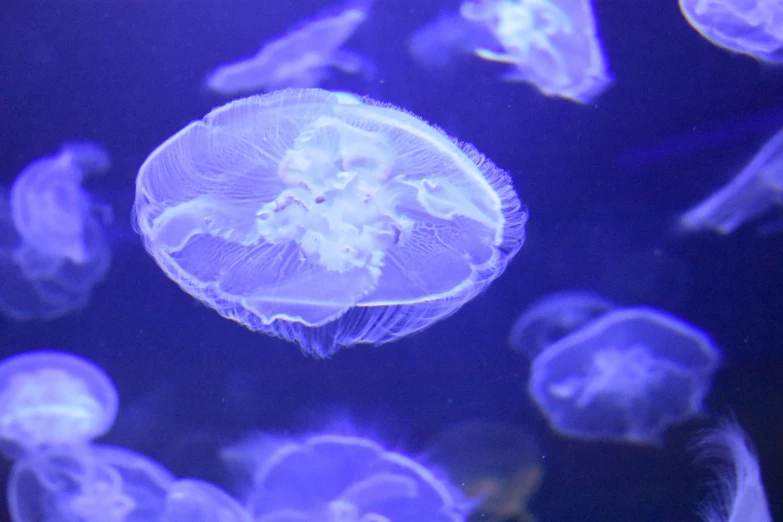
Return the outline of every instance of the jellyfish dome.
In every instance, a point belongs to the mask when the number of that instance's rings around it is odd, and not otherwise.
[[[25,453],[44,446],[67,446],[84,444],[106,433],[112,426],[116,416],[118,404],[117,393],[112,381],[99,367],[78,356],[61,352],[41,351],[17,355],[0,362],[0,445],[9,454]]]
[[[246,504],[254,520],[268,522],[291,522],[308,520],[401,522],[424,519],[429,522],[460,522],[465,520],[470,507],[456,487],[416,461],[402,454],[386,450],[376,442],[362,437],[323,433],[301,439],[279,438],[263,435],[248,439],[224,451],[224,457],[243,466],[253,479]]]
[[[657,444],[666,428],[701,413],[703,399],[709,391],[711,378],[718,365],[719,352],[707,335],[681,320],[657,310],[646,308],[626,308],[612,311],[545,348],[533,361],[528,389],[530,395],[553,429],[563,435],[593,440],[597,439]]]
[[[237,100],[212,111],[203,120],[192,123],[156,149],[142,165],[136,181],[135,221],[148,251],[172,280],[222,315],[255,330],[297,342],[305,352],[327,357],[341,347],[359,343],[385,343],[422,329],[455,312],[499,276],[523,243],[526,215],[507,175],[469,145],[461,145],[409,113],[364,97],[362,103],[318,89],[291,89]]]

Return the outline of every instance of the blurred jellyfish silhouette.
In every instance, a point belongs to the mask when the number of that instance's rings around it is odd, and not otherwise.
[[[762,482],[758,459],[746,434],[738,423],[733,419],[723,421],[718,428],[707,433],[696,442],[696,447],[701,451],[701,458],[712,465],[717,484],[713,496],[702,505],[699,513],[703,522],[772,522],[766,496]]]
[[[613,309],[615,305],[610,301],[593,293],[576,291],[565,291],[547,295],[537,300],[524,311],[515,322],[509,335],[509,345],[516,351],[525,355],[531,359],[535,358],[543,349],[595,319]]]
[[[159,520],[163,522],[251,522],[251,518],[248,512],[232,497],[227,493],[213,484],[199,480],[191,479],[183,479],[176,481],[168,487],[163,514]]]
[[[656,445],[668,427],[700,414],[703,401],[709,390],[712,376],[719,363],[719,352],[706,334],[681,320],[661,311],[647,308],[623,308],[608,312],[548,346],[533,360],[528,388],[529,394],[547,420],[553,430],[563,435],[589,440],[612,440]]]
[[[66,143],[57,154],[39,159],[27,166],[18,176],[11,189],[8,203],[0,193],[0,272],[4,275],[0,281],[0,310],[13,319],[48,319],[63,315],[86,305],[93,287],[104,278],[110,264],[111,253],[105,233],[100,207],[94,204],[81,185],[85,176],[106,171],[109,166],[109,157],[105,150],[95,143]]]
[[[423,519],[429,522],[456,522],[464,520],[470,507],[457,488],[419,463],[399,453],[388,451],[374,441],[360,437],[324,433],[300,438],[278,438],[267,435],[254,436],[223,451],[226,460],[243,468],[251,480],[245,504],[254,520],[266,522],[290,522],[315,520],[336,521],[377,521],[400,522]]]
[[[783,128],[765,144],[742,171],[726,185],[719,189],[683,215],[680,221],[684,228],[692,230],[709,228],[723,234],[729,234],[747,221],[755,219],[770,211],[776,206],[783,207]]]
[[[764,62],[783,63],[783,4],[778,0],[679,0],[680,9],[690,25],[709,41],[718,46],[731,51],[749,55]]]
[[[468,498],[477,500],[481,503],[475,508],[469,520],[497,520],[521,522],[534,522],[535,518],[526,510],[528,502],[540,485],[544,474],[538,442],[530,433],[518,426],[490,421],[473,420],[460,423],[443,431],[431,440],[425,453],[427,460],[446,469],[452,482],[459,485]]]
[[[388,342],[422,329],[454,313],[498,277],[522,245],[527,214],[514,191],[509,175],[468,145],[453,142],[445,134],[404,111],[364,98],[363,102],[317,89],[281,91],[231,102],[186,127],[155,150],[142,165],[137,178],[135,221],[147,249],[164,271],[185,290],[225,316],[255,330],[296,342],[308,353],[326,357],[342,346]]]
[[[59,447],[83,445],[108,432],[115,420],[118,404],[117,392],[112,382],[102,369],[81,357],[63,352],[47,351],[37,351],[13,356],[0,362],[0,447],[9,457],[14,459],[43,447]]]
[[[16,462],[12,469],[8,484],[8,503],[12,522],[32,522],[62,520],[90,522],[117,521],[140,521],[162,520],[167,492],[174,479],[170,472],[152,459],[124,448],[98,445],[44,449]]]
[[[322,15],[265,44],[254,56],[219,66],[209,74],[206,83],[210,90],[225,95],[232,95],[295,87],[318,87],[332,67],[349,74],[356,74],[369,69],[369,63],[366,58],[353,51],[341,47],[367,18],[372,4],[369,0],[363,2],[350,2],[340,9]]]
[[[545,95],[562,97],[581,103],[588,103],[606,89],[611,80],[598,36],[594,14],[589,0],[463,0],[459,12],[460,20],[454,15],[445,14],[416,32],[409,42],[409,51],[422,65],[437,65],[447,63],[450,56],[464,49],[466,45],[474,45],[473,52],[482,59],[512,65],[511,69],[503,76],[503,80],[533,83]],[[493,38],[487,38],[487,31]]]

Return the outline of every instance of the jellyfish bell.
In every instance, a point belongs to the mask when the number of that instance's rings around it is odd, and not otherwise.
[[[45,446],[67,446],[84,444],[106,433],[111,427],[116,417],[118,402],[116,389],[108,376],[96,365],[78,356],[62,352],[50,351],[38,351],[13,356],[0,362],[0,448],[13,458]]]
[[[625,308],[612,311],[547,347],[533,360],[528,388],[529,394],[549,423],[553,430],[563,435],[590,440],[614,440],[656,445],[667,427],[700,414],[703,401],[709,390],[711,378],[718,365],[719,351],[706,334],[679,319],[657,310],[646,308]]]
[[[509,343],[512,348],[532,359],[548,346],[610,311],[614,308],[614,304],[607,299],[592,293],[577,291],[565,291],[547,295],[537,300],[524,311],[515,322],[509,335]]]
[[[134,217],[147,249],[171,279],[224,316],[259,331],[297,342],[305,352],[327,357],[342,346],[388,342],[424,328],[452,314],[499,276],[522,245],[527,214],[513,189],[510,177],[471,147],[454,143],[443,133],[404,111],[364,98],[363,102],[317,89],[293,89],[238,100],[217,109],[173,136],[150,155],[138,173]]]

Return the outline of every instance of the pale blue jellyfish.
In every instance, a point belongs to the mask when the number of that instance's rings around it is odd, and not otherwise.
[[[592,440],[609,440],[656,444],[669,426],[686,420],[701,413],[703,400],[709,391],[711,378],[718,365],[719,352],[706,334],[681,320],[657,310],[646,308],[625,308],[611,311],[545,348],[533,361],[528,388],[531,397],[554,430],[563,435]]]
[[[783,4],[778,0],[679,0],[680,9],[690,25],[714,44],[727,50],[752,56],[759,60],[774,63],[783,63]]]
[[[267,522],[324,521],[351,521],[404,522],[418,520],[432,522],[463,522],[470,507],[454,485],[407,456],[387,450],[374,441],[361,437],[324,433],[301,438],[276,438],[264,435],[251,438],[223,451],[224,458],[244,468],[251,480],[245,504],[254,520]]]
[[[783,207],[783,128],[765,144],[742,171],[727,184],[709,196],[682,216],[680,222],[684,228],[692,230],[708,228],[724,234],[730,233],[747,221],[755,219],[770,211],[776,206]]]
[[[170,472],[153,460],[127,449],[109,446],[93,445],[87,446],[44,450],[16,462],[12,469],[8,485],[8,501],[12,522],[68,521],[91,522],[137,522],[160,521],[165,509],[167,492],[175,479]]]
[[[363,4],[356,2],[348,4],[340,10],[320,16],[265,44],[256,55],[234,62],[218,66],[207,78],[206,83],[210,90],[226,95],[232,95],[293,87],[317,87],[328,73],[329,66],[350,74],[356,74],[368,65],[365,58],[354,52],[341,47],[368,17],[371,3],[367,1]]]
[[[543,349],[614,308],[614,304],[608,300],[593,293],[576,291],[565,291],[547,295],[537,300],[524,311],[515,322],[509,335],[509,344],[514,350],[527,356],[532,359],[540,353]]]
[[[117,392],[111,380],[99,367],[81,357],[63,352],[41,351],[15,355],[0,362],[0,446],[12,456],[33,451],[45,446],[67,446],[84,444],[106,433],[114,423],[118,405]]]
[[[163,522],[251,522],[252,518],[245,508],[226,492],[214,485],[200,480],[190,479],[182,479],[174,482],[168,487],[163,515],[159,520]]]
[[[0,193],[0,271],[4,275],[0,284],[0,310],[13,319],[47,319],[63,315],[86,305],[93,287],[103,279],[109,267],[111,254],[99,210],[81,185],[85,176],[106,171],[109,166],[109,157],[105,150],[93,143],[68,143],[55,155],[42,158],[28,165],[18,176],[11,189],[8,202]]]
[[[701,453],[700,457],[712,465],[717,480],[713,495],[702,505],[699,513],[703,522],[772,522],[765,491],[762,481],[758,459],[746,434],[736,420],[724,420],[718,428],[707,433],[697,441],[697,447]]]
[[[193,296],[249,328],[298,342],[304,351],[324,357],[341,347],[359,343],[385,343],[422,329],[454,313],[498,277],[522,245],[527,214],[514,191],[509,175],[468,145],[457,143],[409,113],[365,98],[362,103],[318,89],[280,91],[231,102],[186,127],[155,150],[142,165],[137,178],[135,220],[146,247],[167,275]]]

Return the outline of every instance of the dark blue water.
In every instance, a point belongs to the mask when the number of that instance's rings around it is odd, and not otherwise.
[[[732,177],[783,123],[783,71],[712,46],[686,23],[674,0],[595,0],[595,8],[614,83],[596,102],[586,105],[545,97],[527,85],[498,82],[495,68],[467,61],[443,76],[420,70],[404,52],[407,35],[451,3],[419,0],[378,1],[372,16],[350,43],[378,64],[374,79],[333,76],[322,87],[355,91],[406,108],[479,148],[510,174],[531,215],[526,244],[502,277],[454,316],[416,335],[382,347],[345,349],[328,361],[303,357],[296,346],[251,332],[199,304],[168,279],[146,253],[129,225],[137,169],[157,144],[224,101],[200,89],[205,74],[221,61],[253,53],[261,42],[328,5],[320,1],[125,0],[37,1],[6,0],[0,11],[0,183],[7,186],[29,161],[55,151],[63,140],[94,140],[108,147],[114,164],[108,176],[91,180],[87,186],[115,209],[113,267],[84,310],[46,323],[0,322],[0,356],[41,348],[65,349],[92,359],[115,379],[121,396],[120,420],[106,442],[126,445],[160,460],[178,475],[196,476],[231,486],[214,452],[249,429],[296,432],[319,429],[335,418],[350,418],[397,449],[415,453],[436,432],[458,421],[479,417],[524,425],[541,437],[547,476],[531,507],[541,521],[692,521],[709,477],[685,448],[699,421],[671,430],[662,449],[586,442],[555,436],[528,399],[525,390],[529,363],[506,347],[507,332],[521,310],[547,292],[577,288],[595,291],[617,302],[660,307],[708,331],[726,354],[706,407],[719,415],[732,410],[756,444],[774,518],[783,519],[783,400],[783,235],[760,236],[749,226],[725,238],[707,234],[684,236],[671,232],[679,213]]]

